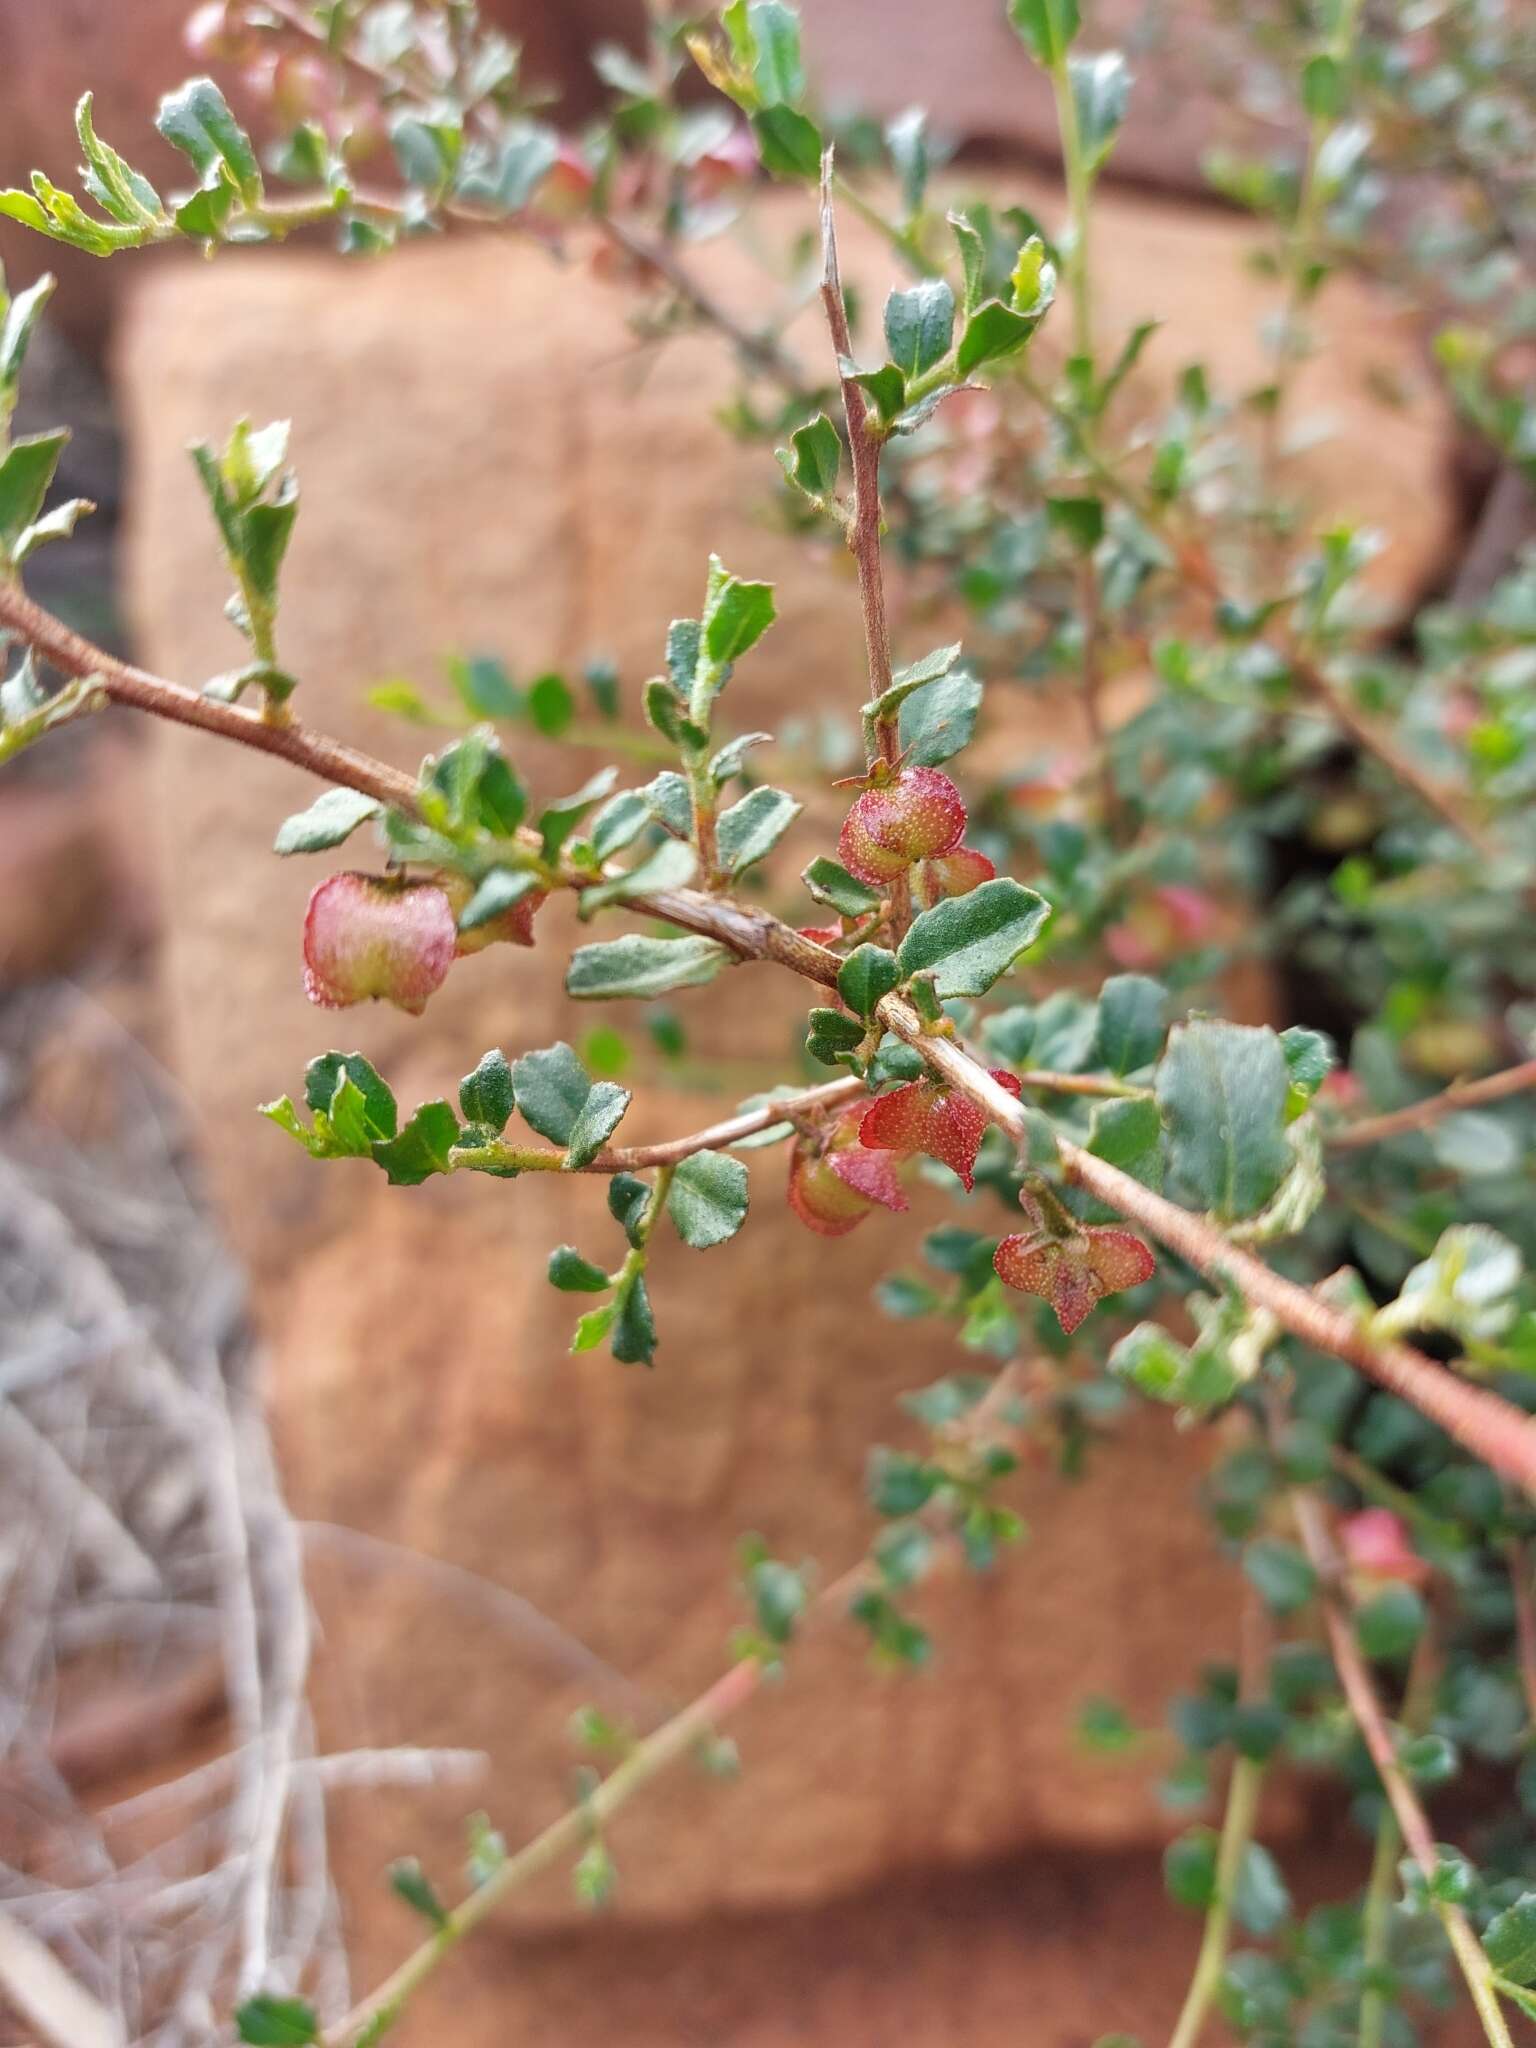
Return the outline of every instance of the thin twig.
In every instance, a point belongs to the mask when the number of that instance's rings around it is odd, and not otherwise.
[[[833,151],[829,145],[822,158],[820,208],[823,268],[820,290],[835,355],[850,452],[853,481],[853,503],[847,542],[854,556],[865,639],[870,703],[878,703],[892,685],[892,662],[881,553],[880,453],[884,435],[853,372],[852,342],[839,266],[832,193],[834,172]],[[890,929],[894,940],[903,936],[911,917],[910,878],[905,869],[890,883]],[[892,770],[900,760],[899,720],[893,716],[875,716],[873,729],[881,761]]]
[[[1180,1208],[1103,1160],[1061,1137],[1057,1152],[1068,1175],[1207,1274],[1230,1279],[1250,1301],[1269,1310],[1289,1333],[1356,1366],[1366,1376],[1410,1403],[1495,1470],[1536,1496],[1536,1422],[1487,1389],[1470,1386],[1409,1345],[1372,1339],[1354,1319],[1228,1242],[1207,1219]],[[386,800],[408,809],[412,783],[397,770],[294,727],[279,729],[135,669],[134,695],[123,700],[284,755],[316,773],[371,793],[388,788]],[[822,987],[836,987],[840,957],[763,911],[689,889],[632,896],[631,907],[688,931],[715,939],[743,960],[774,960]],[[961,1091],[995,1125],[1021,1144],[1027,1136],[1027,1111],[953,1037],[928,1033],[911,1002],[893,993],[877,1006],[880,1020],[919,1053],[934,1076]],[[9,623],[51,659],[59,646],[73,655],[69,673],[102,672],[108,658],[8,586],[0,585],[0,623]]]
[[[1405,1844],[1424,1877],[1489,2043],[1495,2048],[1514,2048],[1493,1981],[1493,1970],[1462,1908],[1435,1897],[1434,1886],[1441,1860],[1429,1822],[1398,1757],[1390,1726],[1357,1641],[1345,1579],[1318,1501],[1299,1489],[1293,1497],[1297,1525],[1304,1547],[1322,1588],[1324,1618],[1333,1660],[1349,1708],[1385,1792]]]
[[[1327,1134],[1327,1144],[1334,1149],[1357,1149],[1427,1128],[1450,1114],[1536,1089],[1536,1058],[1474,1081],[1458,1081],[1438,1093],[1405,1108],[1337,1128]]]

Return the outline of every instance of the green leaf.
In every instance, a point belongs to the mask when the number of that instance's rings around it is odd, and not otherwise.
[[[605,861],[624,848],[650,823],[652,815],[650,801],[643,789],[622,790],[602,807],[591,821],[590,836],[594,852],[599,860]]]
[[[1338,57],[1325,53],[1316,53],[1303,64],[1301,80],[1303,109],[1311,120],[1332,122],[1345,113],[1348,103],[1348,76],[1345,66]]]
[[[1155,1102],[1149,1098],[1128,1098],[1095,1104],[1088,1151],[1123,1170],[1144,1185],[1160,1190],[1162,1183],[1162,1122]]]
[[[448,1915],[419,1860],[413,1856],[396,1860],[389,1867],[388,1874],[391,1887],[402,1900],[430,1924],[440,1929],[447,1923]]]
[[[1068,61],[1069,79],[1076,110],[1081,147],[1089,172],[1097,172],[1110,153],[1125,115],[1132,78],[1122,52],[1106,51],[1092,55],[1072,56]]]
[[[905,403],[906,383],[901,371],[893,364],[884,364],[873,370],[860,371],[853,365],[840,362],[840,370],[866,393],[882,422],[889,423],[899,415]]]
[[[808,1056],[821,1064],[832,1066],[845,1064],[844,1056],[854,1052],[863,1042],[865,1035],[864,1027],[845,1015],[842,1011],[828,1007],[816,1007],[808,1014],[805,1048]]]
[[[718,557],[711,557],[709,586],[703,622],[703,646],[708,659],[717,669],[735,661],[761,637],[776,617],[772,584],[746,581],[727,573]]]
[[[164,218],[164,208],[159,196],[145,178],[129,166],[119,153],[96,137],[92,119],[93,95],[88,92],[78,102],[75,114],[76,131],[87,162],[83,172],[87,189],[100,205],[118,221],[127,225],[145,227],[158,225]]]
[[[1144,975],[1126,974],[1109,978],[1100,991],[1096,1045],[1098,1058],[1110,1073],[1122,1077],[1156,1061],[1164,1040],[1168,992],[1162,984]]]
[[[517,119],[504,125],[505,142],[492,169],[468,168],[471,159],[465,158],[456,187],[461,196],[488,204],[508,213],[516,213],[526,206],[559,156],[560,136],[545,124],[530,119]]]
[[[565,983],[568,995],[583,1000],[628,997],[651,998],[677,989],[708,984],[731,957],[726,947],[702,937],[659,939],[633,935],[602,944],[579,947],[571,956]]]
[[[374,1140],[393,1138],[398,1128],[398,1109],[392,1090],[365,1057],[358,1053],[346,1054],[331,1051],[310,1061],[305,1071],[305,1100],[311,1111],[331,1116],[344,1078],[361,1100],[366,1142],[359,1148],[363,1153]]]
[[[1368,1658],[1392,1661],[1402,1660],[1411,1652],[1427,1625],[1427,1614],[1423,1600],[1414,1588],[1405,1584],[1389,1584],[1359,1608],[1356,1615],[1356,1632],[1361,1650]]]
[[[983,695],[983,683],[968,670],[958,669],[912,695],[901,706],[898,731],[903,756],[914,765],[941,766],[971,742]]]
[[[212,78],[195,78],[161,100],[154,122],[163,138],[190,159],[205,186],[222,173],[247,207],[258,204],[262,195],[262,175],[254,147]]]
[[[584,921],[606,905],[647,894],[683,887],[692,881],[697,871],[697,857],[691,845],[669,838],[626,873],[613,876],[582,891],[579,900],[579,915]]]
[[[889,718],[917,691],[949,674],[958,660],[961,652],[961,643],[956,642],[932,651],[917,661],[895,670],[890,685],[865,709],[879,718]]]
[[[734,1237],[746,1218],[749,1200],[747,1168],[727,1152],[702,1151],[680,1162],[668,1191],[666,1208],[683,1242],[698,1251],[711,1248]]]
[[[567,1139],[567,1167],[575,1170],[587,1165],[602,1149],[626,1113],[632,1099],[629,1091],[614,1082],[605,1080],[593,1083]]]
[[[779,1644],[788,1642],[808,1602],[808,1591],[803,1576],[791,1567],[771,1558],[764,1558],[753,1565],[747,1573],[747,1585],[759,1626],[770,1641]]]
[[[333,788],[323,793],[305,811],[292,815],[280,826],[274,842],[274,852],[284,856],[323,850],[339,845],[364,821],[380,812],[382,807],[377,800],[349,788]]]
[[[654,819],[672,834],[686,839],[692,830],[692,808],[688,785],[684,777],[675,771],[666,770],[660,772],[643,791]]]
[[[1337,1055],[1332,1041],[1326,1034],[1293,1025],[1280,1033],[1280,1043],[1290,1083],[1287,1105],[1287,1121],[1293,1121],[1315,1095],[1326,1077],[1337,1063]]]
[[[745,13],[750,41],[753,78],[765,106],[792,104],[805,95],[805,77],[801,52],[799,19],[795,9],[780,0],[750,0]]]
[[[1217,1888],[1217,1836],[1211,1828],[1202,1826],[1191,1829],[1171,1843],[1165,1851],[1163,1864],[1165,1888],[1173,1902],[1195,1911],[1206,1911],[1215,1900]]]
[[[963,897],[947,899],[919,916],[903,939],[897,958],[904,981],[927,970],[935,972],[937,993],[942,998],[983,995],[1035,941],[1050,915],[1050,907],[1041,896],[1006,877],[985,882]]]
[[[927,278],[906,289],[891,292],[885,305],[884,330],[891,359],[907,379],[919,376],[939,362],[949,352],[953,334],[955,306],[951,288],[943,278]]]
[[[1015,29],[1036,61],[1047,69],[1057,66],[1064,58],[1080,27],[1077,0],[1008,0],[1008,15]]]
[[[606,1337],[618,1314],[617,1304],[611,1302],[587,1312],[579,1319],[574,1330],[570,1350],[574,1355],[594,1349]]]
[[[1493,1968],[1512,1983],[1523,1987],[1536,1984],[1536,1891],[1528,1891],[1493,1918],[1482,1936],[1483,1948]]]
[[[651,1365],[657,1345],[657,1333],[644,1274],[636,1273],[622,1290],[616,1303],[610,1338],[610,1347],[615,1360],[624,1364]]]
[[[980,305],[966,320],[957,350],[956,366],[959,377],[966,378],[983,365],[1014,353],[1030,339],[1039,323],[1039,317],[1024,315],[994,298]]]
[[[319,2041],[319,2021],[312,2008],[302,1999],[260,1994],[244,2002],[237,2010],[235,2017],[239,2040],[256,2048],[308,2048]]]
[[[774,735],[763,732],[751,732],[738,735],[716,751],[708,765],[708,774],[717,787],[721,787],[735,777],[744,773],[744,764],[747,753],[757,746],[771,743]]]
[[[1221,1219],[1232,1220],[1259,1212],[1278,1188],[1292,1161],[1283,1126],[1289,1079],[1280,1043],[1273,1030],[1202,1019],[1174,1028],[1156,1075],[1157,1098],[1169,1135],[1171,1173],[1181,1198]]]
[[[895,988],[900,976],[895,956],[881,946],[865,943],[856,948],[843,963],[838,974],[837,987],[845,1003],[861,1018],[868,1018],[881,998]]]
[[[1073,547],[1083,554],[1091,553],[1103,537],[1105,520],[1102,502],[1096,497],[1085,495],[1046,497],[1046,512],[1050,525],[1064,536]]]
[[[560,1246],[550,1253],[546,1274],[551,1285],[562,1291],[596,1293],[607,1291],[610,1281],[605,1273],[571,1246]]]
[[[460,1109],[466,1121],[500,1134],[515,1108],[515,1093],[511,1066],[500,1048],[492,1048],[484,1054],[474,1070],[461,1081],[459,1091]]]
[[[69,435],[67,429],[16,439],[0,464],[0,547],[8,555],[23,532],[37,520]]]
[[[750,116],[764,168],[778,179],[813,182],[819,178],[823,143],[819,128],[805,115],[792,107],[777,105],[760,108]]]
[[[779,450],[779,460],[786,476],[807,495],[816,499],[826,499],[836,490],[842,458],[842,445],[837,430],[825,413],[818,413],[810,422],[792,433],[790,451]]]
[[[853,876],[831,857],[821,856],[811,862],[800,877],[815,901],[835,908],[841,915],[856,918],[876,909],[882,899],[878,891]]]
[[[545,737],[557,738],[567,730],[575,714],[575,699],[570,687],[559,673],[550,672],[539,677],[529,686],[527,698],[527,713],[535,729]]]
[[[1305,1555],[1293,1545],[1276,1540],[1261,1540],[1248,1544],[1243,1555],[1243,1571],[1275,1614],[1286,1615],[1304,1607],[1317,1593],[1317,1575]]]
[[[609,795],[617,778],[618,770],[610,765],[598,771],[574,793],[558,800],[544,811],[538,820],[542,857],[547,861],[555,859],[578,824],[600,802]]]
[[[51,275],[43,275],[27,290],[18,293],[7,301],[0,285],[0,390],[13,389],[19,379],[28,347],[39,320],[55,288],[55,281]]]
[[[563,1147],[571,1141],[593,1085],[578,1056],[569,1044],[561,1040],[553,1046],[521,1055],[511,1067],[511,1080],[517,1111],[536,1133]]]
[[[384,1168],[391,1185],[413,1186],[449,1169],[449,1154],[459,1135],[459,1123],[447,1101],[437,1100],[421,1105],[396,1137],[373,1146],[373,1157]]]
[[[1232,1903],[1235,1917],[1249,1932],[1261,1939],[1276,1933],[1291,1915],[1292,1901],[1275,1859],[1261,1844],[1250,1842],[1246,1847],[1238,1870]]]
[[[962,265],[963,283],[961,310],[968,315],[974,310],[982,295],[987,271],[987,249],[985,240],[969,215],[952,210],[946,217],[956,241]]]
[[[717,822],[717,841],[721,864],[728,874],[736,875],[765,858],[801,811],[802,805],[783,790],[766,785],[756,788],[722,813]]]
[[[531,870],[494,867],[482,878],[459,915],[458,928],[464,931],[472,931],[496,919],[540,886],[539,876]]]

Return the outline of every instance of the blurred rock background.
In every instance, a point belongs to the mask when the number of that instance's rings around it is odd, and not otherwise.
[[[313,1955],[337,1994],[340,1916],[363,1989],[413,1938],[380,1873],[407,1851],[450,1873],[470,1806],[521,1840],[568,1798],[566,1711],[586,1698],[649,1720],[714,1675],[731,1622],[730,1545],[745,1527],[835,1562],[863,1547],[862,1452],[897,1428],[895,1394],[945,1368],[876,1332],[850,1357],[842,1306],[819,1291],[821,1248],[780,1214],[714,1261],[739,1333],[723,1356],[674,1289],[655,1376],[572,1367],[541,1255],[558,1234],[581,1241],[590,1188],[523,1205],[495,1186],[387,1193],[307,1164],[249,1118],[332,1036],[297,989],[296,929],[311,874],[265,858],[274,823],[306,797],[285,770],[110,717],[26,758],[0,794],[0,973],[7,1033],[0,1281],[11,1287],[0,1390],[46,1444],[8,1515],[11,1601],[31,1620],[0,1791],[4,1911],[61,1949],[107,2008],[149,2039],[162,1978],[175,1992],[162,2040],[206,2041],[218,2004],[201,1957],[238,1908],[247,1879],[206,1840],[270,1818],[270,1788],[216,1780],[230,1728],[305,1786],[276,1920],[285,1968]],[[228,665],[220,574],[182,448],[241,413],[293,412],[305,497],[284,628],[316,722],[397,755],[408,737],[364,708],[364,688],[388,673],[427,678],[445,650],[490,645],[527,671],[608,651],[637,679],[667,616],[693,607],[707,548],[781,581],[781,626],[741,679],[736,718],[803,699],[858,660],[847,579],[758,524],[763,482],[708,418],[730,379],[708,338],[677,341],[636,375],[620,293],[521,251],[447,248],[354,270],[321,255],[61,262],[57,317],[27,391],[32,419],[76,426],[65,484],[102,508],[72,548],[43,555],[35,593],[88,631],[188,680]],[[1171,2017],[1191,1960],[1166,1934],[1152,1799],[1070,1748],[1075,1706],[1106,1690],[1148,1714],[1229,1630],[1232,1595],[1189,1501],[1201,1452],[1152,1423],[1086,1495],[1038,1482],[1035,1544],[992,1580],[943,1586],[937,1670],[913,1682],[871,1678],[855,1645],[810,1652],[785,1701],[753,1712],[739,1786],[670,1785],[616,1839],[629,1924],[580,1924],[559,1884],[472,1946],[409,2027],[468,2048],[581,2048],[620,2029],[635,2042],[1073,2044]],[[1105,8],[1140,75],[1100,234],[1108,321],[1166,316],[1144,374],[1199,351],[1242,382],[1266,295],[1244,267],[1256,231],[1200,197],[1198,152],[1233,114],[1219,33],[1200,8]],[[1387,301],[1348,285],[1312,398],[1342,429],[1313,465],[1319,498],[1397,529],[1382,591],[1400,606],[1444,577],[1454,541],[1454,436]],[[949,9],[942,52],[888,0],[809,0],[807,35],[826,92],[888,114],[917,98],[1010,189],[1049,209],[1050,106],[988,0]],[[74,162],[70,108],[91,87],[103,135],[147,140],[154,100],[183,73],[181,0],[0,0],[0,183]],[[551,952],[470,962],[421,1026],[349,1016],[343,1036],[381,1060],[405,1098],[448,1087],[484,1046],[573,1034]],[[575,112],[593,102],[586,50],[638,23],[628,0],[490,5]],[[742,972],[707,1029],[765,1066],[787,1042],[792,1004]],[[94,1464],[96,1404],[161,1452],[157,1489],[115,1492]],[[296,1530],[272,1481],[247,1341],[257,1331]],[[152,1948],[119,1924],[193,1883],[195,1913]],[[68,1568],[51,1575],[23,1531],[68,1496]],[[229,1557],[263,1558],[259,1612],[231,1632]],[[372,1762],[325,1809],[313,1756],[346,1747]],[[713,1103],[651,1092],[634,1113],[661,1130],[704,1120]],[[1329,1889],[1326,1824],[1288,1865],[1300,1891]],[[0,251],[16,284],[56,254],[5,226]],[[1386,369],[1411,400],[1384,442],[1368,393]],[[83,1498],[143,1557],[125,1582],[117,1535],[80,1549]],[[14,1365],[83,1339],[74,1387]],[[861,1295],[889,1252],[861,1235],[838,1283]],[[35,1287],[39,1228],[73,1275],[56,1300]],[[187,1806],[151,1788],[200,1762],[216,1774]],[[321,1629],[306,1696],[300,1553]],[[880,283],[883,257],[849,229],[849,269]],[[750,287],[725,247],[707,258],[726,293]],[[168,1236],[182,1253],[168,1276],[147,1255]],[[569,771],[529,750],[546,788]],[[753,1176],[768,1207],[778,1163]],[[677,458],[641,481],[657,445]]]

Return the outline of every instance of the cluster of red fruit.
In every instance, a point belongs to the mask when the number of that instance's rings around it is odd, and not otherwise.
[[[923,1078],[853,1107],[797,1138],[790,1161],[788,1199],[796,1215],[812,1230],[831,1237],[846,1235],[878,1206],[901,1212],[909,1207],[899,1174],[902,1162],[922,1153],[952,1168],[969,1191],[985,1123],[982,1112],[966,1097],[936,1081]],[[1081,1225],[1064,1212],[1048,1218],[1040,1203],[1027,1192],[1020,1197],[1030,1229],[1004,1237],[994,1255],[994,1268],[1006,1285],[1047,1300],[1070,1335],[1103,1297],[1137,1286],[1151,1277],[1156,1263],[1147,1245],[1132,1233],[1114,1227]],[[1015,1095],[1022,1093],[1018,1078],[1002,1070],[992,1070],[992,1078]]]
[[[455,958],[479,951],[498,940],[531,947],[534,919],[545,893],[532,891],[507,910],[466,932],[457,921],[474,890],[465,877],[445,871],[433,880],[414,881],[349,871],[332,876],[312,891],[303,932],[304,989],[311,1001],[326,1008],[343,1008],[367,1000],[385,1000],[415,1016],[422,1013],[430,996],[442,985]]]

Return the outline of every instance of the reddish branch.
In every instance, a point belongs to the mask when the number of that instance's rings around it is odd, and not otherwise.
[[[1394,1736],[1356,1637],[1353,1610],[1346,1582],[1319,1504],[1309,1495],[1298,1493],[1294,1502],[1298,1531],[1322,1589],[1324,1615],[1332,1657],[1349,1709],[1381,1781],[1403,1839],[1426,1881],[1432,1884],[1439,1872],[1440,1856],[1429,1821],[1399,1761]],[[1461,1907],[1438,1900],[1435,1905],[1492,2048],[1512,2048],[1511,2038],[1499,2002],[1489,1961]]]
[[[1078,1183],[1209,1276],[1230,1279],[1253,1304],[1268,1309],[1284,1329],[1308,1344],[1342,1358],[1435,1421],[1474,1455],[1536,1497],[1536,1422],[1485,1389],[1472,1387],[1408,1345],[1376,1341],[1353,1319],[1231,1244],[1206,1219],[1183,1209],[1063,1138],[1058,1144],[1063,1167]],[[400,771],[298,726],[270,727],[259,715],[201,697],[196,692],[122,663],[72,632],[10,585],[0,584],[0,620],[66,673],[99,676],[104,691],[118,701],[276,754],[317,775],[363,791],[407,811],[413,810],[415,784]],[[688,889],[634,896],[632,908],[720,942],[741,959],[771,959],[823,987],[835,986],[840,958],[763,911]],[[880,1021],[918,1051],[935,1076],[960,1090],[1017,1143],[1026,1137],[1025,1110],[955,1038],[926,1033],[916,1010],[900,995],[890,995],[879,1006]]]
[[[1335,1149],[1356,1149],[1426,1128],[1448,1115],[1536,1089],[1536,1060],[1530,1060],[1476,1081],[1455,1083],[1437,1094],[1401,1110],[1356,1122],[1329,1133],[1328,1142]]]

